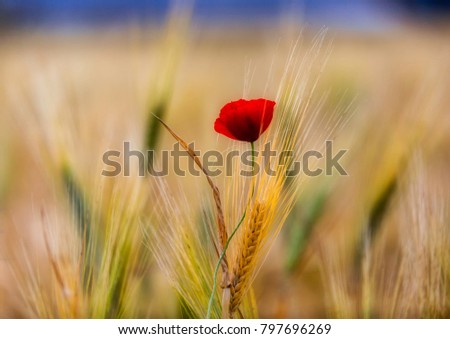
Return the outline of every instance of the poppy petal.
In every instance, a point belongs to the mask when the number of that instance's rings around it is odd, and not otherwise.
[[[220,118],[217,118],[214,124],[214,128],[216,132],[224,135],[232,139],[237,140],[238,140],[229,130],[226,123],[219,117]]]

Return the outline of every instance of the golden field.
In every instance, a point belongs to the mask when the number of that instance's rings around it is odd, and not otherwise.
[[[204,30],[188,25],[184,18],[170,21],[164,29],[131,27],[107,31],[55,32],[39,31],[3,32],[0,36],[0,306],[0,317],[172,318],[205,315],[212,279],[213,263],[217,261],[212,244],[203,248],[160,245],[175,235],[169,231],[153,232],[167,222],[169,227],[187,234],[186,239],[211,221],[201,213],[211,205],[211,193],[204,177],[176,177],[172,172],[162,183],[150,177],[102,177],[102,154],[109,149],[122,149],[125,140],[138,150],[145,142],[152,111],[164,106],[164,121],[187,142],[194,141],[198,150],[226,150],[245,147],[217,136],[212,126],[222,106],[233,99],[265,97],[276,101],[284,90],[304,108],[305,125],[299,126],[299,137],[308,136],[304,143],[322,145],[328,135],[334,140],[334,147],[348,150],[342,161],[349,176],[337,175],[300,178],[292,210],[282,210],[286,215],[263,250],[252,279],[252,311],[245,314],[266,318],[417,318],[450,317],[450,89],[450,29],[446,27],[409,27],[376,33],[323,31],[287,26],[248,29],[228,28]],[[235,191],[223,202],[232,224],[243,209]],[[157,149],[170,149],[174,141],[166,130],[160,130]],[[298,87],[281,86],[287,64],[299,79],[290,78]],[[178,255],[194,267],[172,265],[170,256]],[[217,177],[218,187],[226,197],[227,181]],[[169,283],[182,286],[176,292]],[[189,303],[199,302],[198,310]]]

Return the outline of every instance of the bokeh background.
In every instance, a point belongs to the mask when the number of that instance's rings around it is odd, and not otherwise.
[[[395,0],[391,1],[379,0],[347,0],[343,1],[323,0],[268,0],[230,1],[218,0],[212,1],[199,0],[183,2],[192,6],[196,22],[207,22],[213,25],[219,22],[234,22],[252,24],[259,21],[267,24],[268,19],[273,21],[284,19],[287,14],[304,19],[311,23],[358,28],[371,27],[381,29],[388,23],[397,24],[406,18],[428,21],[438,18],[446,18],[450,7],[448,1],[442,0]],[[56,25],[60,26],[100,26],[106,24],[125,24],[129,20],[138,21],[144,24],[151,22],[162,22],[175,1],[164,0],[144,1],[128,1],[115,0],[109,1],[95,0],[67,1],[39,0],[33,2],[17,0],[4,0],[1,4],[1,17],[3,26],[17,27],[25,25],[34,26]]]
[[[254,283],[260,317],[450,317],[449,191],[450,149],[450,1],[440,0],[301,0],[207,0],[187,1],[0,0],[0,317],[69,316],[58,312],[40,313],[32,304],[53,299],[51,263],[42,233],[47,224],[53,231],[54,252],[64,255],[64,248],[72,246],[70,230],[76,224],[60,182],[61,167],[68,163],[86,195],[95,197],[102,153],[129,140],[137,147],[145,136],[149,111],[163,112],[165,120],[187,140],[194,140],[201,149],[225,149],[223,138],[219,140],[211,127],[223,103],[242,97],[275,97],[282,72],[295,41],[302,40],[298,52],[305,55],[325,26],[327,30],[313,73],[321,79],[314,94],[324,102],[317,115],[341,114],[345,122],[336,133],[336,144],[349,150],[344,162],[350,176],[305,178],[300,199]],[[140,317],[182,317],[176,296],[156,264],[150,258],[139,287],[140,302],[133,315]],[[197,194],[202,181],[188,177],[179,184],[187,197]],[[160,148],[171,146],[171,139],[163,132],[157,142]],[[27,281],[35,282],[33,289],[27,289]],[[145,202],[150,209],[159,202]],[[322,71],[320,65],[323,59],[328,59]]]

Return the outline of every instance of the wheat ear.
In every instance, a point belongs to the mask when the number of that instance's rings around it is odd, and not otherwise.
[[[248,287],[256,261],[258,248],[261,242],[261,236],[267,213],[266,207],[262,203],[256,202],[253,209],[249,220],[249,224],[245,231],[241,244],[237,258],[237,263],[234,267],[233,271],[232,282],[230,287],[231,297],[230,295],[229,314],[230,318],[233,318],[234,313],[237,311],[243,299]]]

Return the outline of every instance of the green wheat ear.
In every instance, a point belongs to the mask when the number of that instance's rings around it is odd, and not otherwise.
[[[155,150],[158,143],[159,138],[161,129],[161,125],[155,116],[163,120],[166,115],[169,100],[169,96],[159,98],[159,101],[149,106],[148,112],[149,111],[147,124],[145,134],[145,140],[144,145],[146,150]],[[153,161],[153,156],[148,158],[149,165],[151,165]]]
[[[89,243],[90,236],[91,230],[89,223],[90,223],[90,219],[88,207],[84,192],[69,165],[65,164],[62,168],[61,172],[63,182],[67,195],[69,202],[80,236],[86,239],[86,242]]]
[[[289,237],[285,264],[285,268],[289,273],[293,273],[296,269],[301,261],[302,257],[314,228],[320,218],[323,214],[329,195],[329,187],[318,191],[313,194],[304,196],[306,197],[297,202],[296,206],[287,223],[290,227],[289,232]]]
[[[92,233],[93,231],[91,226],[92,219],[84,191],[75,176],[74,173],[68,164],[64,164],[61,169],[61,173],[63,183],[70,207],[80,238],[83,244],[82,263],[81,279],[83,288],[85,292],[89,292],[94,266],[95,268],[95,257],[97,252],[96,247],[97,243],[91,240],[96,238]]]
[[[190,12],[186,9],[178,8],[174,8],[164,32],[165,35],[162,48],[163,52],[159,66],[160,71],[154,81],[155,85],[150,90],[148,105],[146,109],[145,116],[146,122],[144,134],[144,150],[155,150],[158,144],[161,132],[161,125],[156,118],[165,119],[169,106],[174,88],[177,67],[179,63],[186,38],[186,34],[190,21]],[[149,157],[146,162],[149,167],[153,164],[153,157]],[[150,154],[146,151],[145,154]]]
[[[368,238],[361,237],[361,238],[356,247],[354,258],[354,268],[357,273],[359,273],[364,254],[364,247],[368,245],[371,246],[379,232],[382,224],[388,212],[391,203],[397,190],[398,182],[401,172],[399,171],[389,179],[385,186],[381,189],[370,207],[368,214],[367,226]]]

